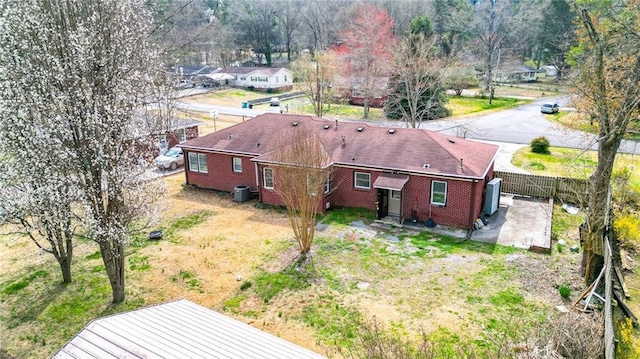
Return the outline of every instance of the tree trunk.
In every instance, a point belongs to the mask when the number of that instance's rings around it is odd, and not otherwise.
[[[367,97],[365,97],[364,102],[364,112],[363,117],[364,119],[368,119],[369,109],[369,98]]]
[[[610,180],[615,157],[621,139],[615,139],[606,137],[610,140],[600,141],[600,148],[598,154],[598,164],[596,169],[590,178],[589,183],[590,188],[589,205],[587,216],[587,230],[584,250],[583,255],[585,282],[590,283],[599,273],[602,268],[603,262],[603,232],[608,223],[605,222],[608,217],[608,212]]]
[[[110,241],[104,238],[100,243],[100,249],[112,290],[112,303],[119,303],[123,301],[125,297],[124,274],[124,244],[119,241]]]
[[[69,255],[68,257],[59,261],[59,264],[62,272],[63,282],[64,283],[71,283],[72,281],[71,268],[71,259]]]

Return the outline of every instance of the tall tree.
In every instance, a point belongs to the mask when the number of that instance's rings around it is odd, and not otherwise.
[[[451,56],[458,52],[463,40],[467,40],[469,35],[468,31],[472,18],[472,8],[467,0],[435,0],[430,3],[431,7],[430,16],[438,45],[441,53],[447,56]]]
[[[527,2],[513,3],[508,0],[484,0],[477,1],[474,7],[474,16],[472,25],[470,29],[470,33],[476,43],[476,51],[483,62],[485,74],[483,81],[484,90],[489,91],[489,104],[493,101],[495,89],[494,77],[496,68],[500,66],[500,61],[518,48],[519,30],[523,29],[526,22]]]
[[[328,0],[324,1],[310,1],[306,3],[302,10],[302,22],[307,31],[308,45],[313,53],[327,49],[333,38],[333,30],[335,23],[335,15],[338,11],[340,3],[334,0]]]
[[[272,61],[273,44],[277,41],[277,18],[276,3],[271,1],[249,0],[245,0],[236,4],[234,8],[235,26],[240,36],[240,41],[251,45],[258,56],[264,56],[267,65],[271,67]]]
[[[292,49],[295,44],[295,40],[301,24],[301,16],[300,12],[302,8],[302,2],[299,0],[293,1],[285,0],[279,2],[278,15],[279,23],[279,27],[281,30],[284,43],[286,48],[288,61],[292,61]]]
[[[602,233],[606,225],[608,195],[614,161],[622,139],[631,126],[636,128],[640,127],[640,85],[640,27],[640,1],[618,1],[604,2],[592,0],[578,1],[577,10],[583,23],[579,35],[579,47],[572,51],[572,63],[579,71],[576,84],[576,89],[580,96],[579,107],[598,122],[598,165],[589,180],[590,186],[587,217],[587,236],[584,245],[585,280],[590,281],[597,275],[602,265],[603,244]]]
[[[336,75],[336,68],[335,57],[332,52],[326,52],[324,53],[316,53],[315,60],[308,54],[304,55],[293,63],[292,69],[297,80],[303,87],[303,89],[313,104],[315,116],[323,117],[325,106],[329,105],[332,96],[333,90],[332,86]]]
[[[137,149],[145,128],[140,129],[137,113],[141,111],[144,101],[155,101],[148,96],[166,76],[158,58],[158,53],[148,42],[152,18],[141,0],[37,0],[30,2],[16,0],[3,2],[0,53],[4,64],[0,71],[0,89],[3,101],[0,111],[0,121],[7,131],[22,131],[15,136],[46,138],[49,145],[31,150],[33,154],[38,149],[42,162],[54,157],[65,161],[69,166],[50,166],[44,176],[52,176],[63,182],[61,186],[77,192],[77,199],[72,208],[81,212],[83,235],[98,244],[111,286],[114,304],[125,299],[125,247],[134,225],[153,208],[152,203],[159,195],[158,185],[141,178],[146,165]],[[18,159],[28,151],[11,153],[9,158]],[[36,141],[25,141],[25,146],[34,146]],[[45,179],[33,178],[37,182]]]
[[[571,48],[576,45],[576,29],[575,22],[576,18],[569,4],[566,0],[547,0],[543,5],[544,11],[544,15],[539,23],[538,31],[535,40],[533,57],[536,61],[538,69],[543,62],[553,65],[558,69],[557,78],[561,78],[567,66],[565,58]]]
[[[291,130],[280,138],[276,150],[272,152],[275,167],[274,180],[274,188],[285,204],[288,216],[302,255],[306,255],[310,251],[313,240],[316,222],[316,216],[321,205],[327,182],[331,179],[331,159],[326,147],[321,141],[317,133],[302,127]]]
[[[395,50],[395,56],[393,61],[392,72],[389,83],[389,93],[384,107],[387,118],[400,119],[413,129],[419,127],[421,122],[449,116],[450,112],[445,106],[447,99],[442,74],[447,61],[443,58],[438,56],[437,42],[435,37],[426,37],[423,32],[415,34],[409,34],[399,45]]]
[[[341,35],[344,64],[342,68],[345,77],[351,77],[354,90],[360,93],[364,99],[364,119],[368,118],[370,102],[374,95],[385,91],[385,79],[389,76],[390,64],[393,55],[392,50],[396,41],[392,32],[393,26],[393,21],[384,10],[367,4],[356,4],[351,17]]]

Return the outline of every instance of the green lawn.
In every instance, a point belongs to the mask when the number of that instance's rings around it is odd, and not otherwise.
[[[512,158],[512,164],[535,174],[553,176],[557,176],[577,178],[588,178],[593,172],[597,165],[597,151],[584,151],[579,149],[575,149],[558,147],[550,147],[550,154],[543,154],[531,153],[529,145],[517,151]],[[618,154],[616,158],[614,169],[614,173],[619,172],[625,169],[630,172],[630,183],[634,186],[640,186],[640,159],[637,155],[623,154]]]
[[[447,106],[452,112],[452,116],[465,115],[487,110],[506,109],[511,108],[528,102],[530,101],[507,98],[497,98],[492,101],[492,104],[489,104],[489,100],[486,98],[464,97],[450,96]]]

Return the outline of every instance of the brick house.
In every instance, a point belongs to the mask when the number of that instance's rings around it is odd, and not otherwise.
[[[277,138],[287,131],[299,129],[316,132],[331,155],[332,175],[325,188],[321,204],[323,209],[335,207],[361,207],[377,211],[377,218],[393,217],[401,222],[406,219],[425,221],[431,218],[436,224],[472,229],[474,222],[482,213],[486,183],[493,178],[494,160],[498,150],[498,146],[471,141],[420,129],[380,127],[368,123],[328,121],[317,117],[285,114],[265,114],[231,127],[181,144],[188,162],[185,167],[186,183],[197,187],[232,192],[237,185],[249,186],[262,202],[277,205],[282,203],[274,189],[278,184],[276,168],[268,161],[269,154],[276,149]]]

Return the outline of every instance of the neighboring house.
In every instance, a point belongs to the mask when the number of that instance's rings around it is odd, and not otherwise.
[[[363,79],[359,78],[349,77],[336,80],[333,85],[337,90],[339,96],[347,100],[348,104],[363,106],[365,102],[365,92],[363,84]],[[369,100],[369,106],[372,107],[382,108],[383,107],[387,97],[388,77],[383,77],[381,78],[373,78],[370,87],[371,94]]]
[[[212,310],[184,299],[93,320],[88,324],[57,352],[53,355],[53,359],[90,358],[273,358],[321,359],[325,357]]]
[[[181,143],[199,137],[199,130],[198,126],[203,122],[189,119],[172,119],[167,123],[163,123],[155,118],[149,119],[139,118],[137,121],[136,131],[135,135],[139,153],[143,153],[145,157],[150,160],[165,152],[169,149]]]
[[[285,68],[250,67],[226,67],[216,72],[216,74],[224,74],[233,77],[229,81],[231,86],[247,88],[253,88],[262,91],[267,91],[270,89],[273,91],[287,91],[292,89],[293,85],[293,73],[289,70]]]
[[[220,69],[209,66],[197,65],[180,65],[173,67],[169,70],[169,74],[178,78],[182,80],[195,80],[196,77],[199,76],[213,73]]]
[[[544,70],[545,74],[545,77],[556,77],[557,75],[558,70],[556,66],[552,65],[545,65],[547,66],[542,66],[541,69]]]
[[[543,71],[539,70],[523,65],[524,66],[519,66],[509,69],[495,71],[497,72],[494,75],[493,81],[497,82],[506,83],[513,83],[534,82],[538,80],[538,78]]]
[[[322,198],[322,209],[336,207],[362,207],[377,211],[378,219],[391,216],[398,220],[411,219],[426,221],[430,218],[438,224],[472,229],[474,221],[482,214],[485,186],[493,177],[494,159],[498,150],[497,146],[462,139],[421,129],[380,127],[366,123],[329,121],[311,116],[280,114],[265,114],[228,128],[181,144],[187,160],[185,168],[186,183],[197,187],[232,192],[236,186],[248,186],[264,203],[278,205],[283,203],[275,190],[278,186],[277,167],[270,164],[268,155],[276,149],[278,138],[286,135],[287,131],[314,131],[319,135],[331,158],[332,174]]]

